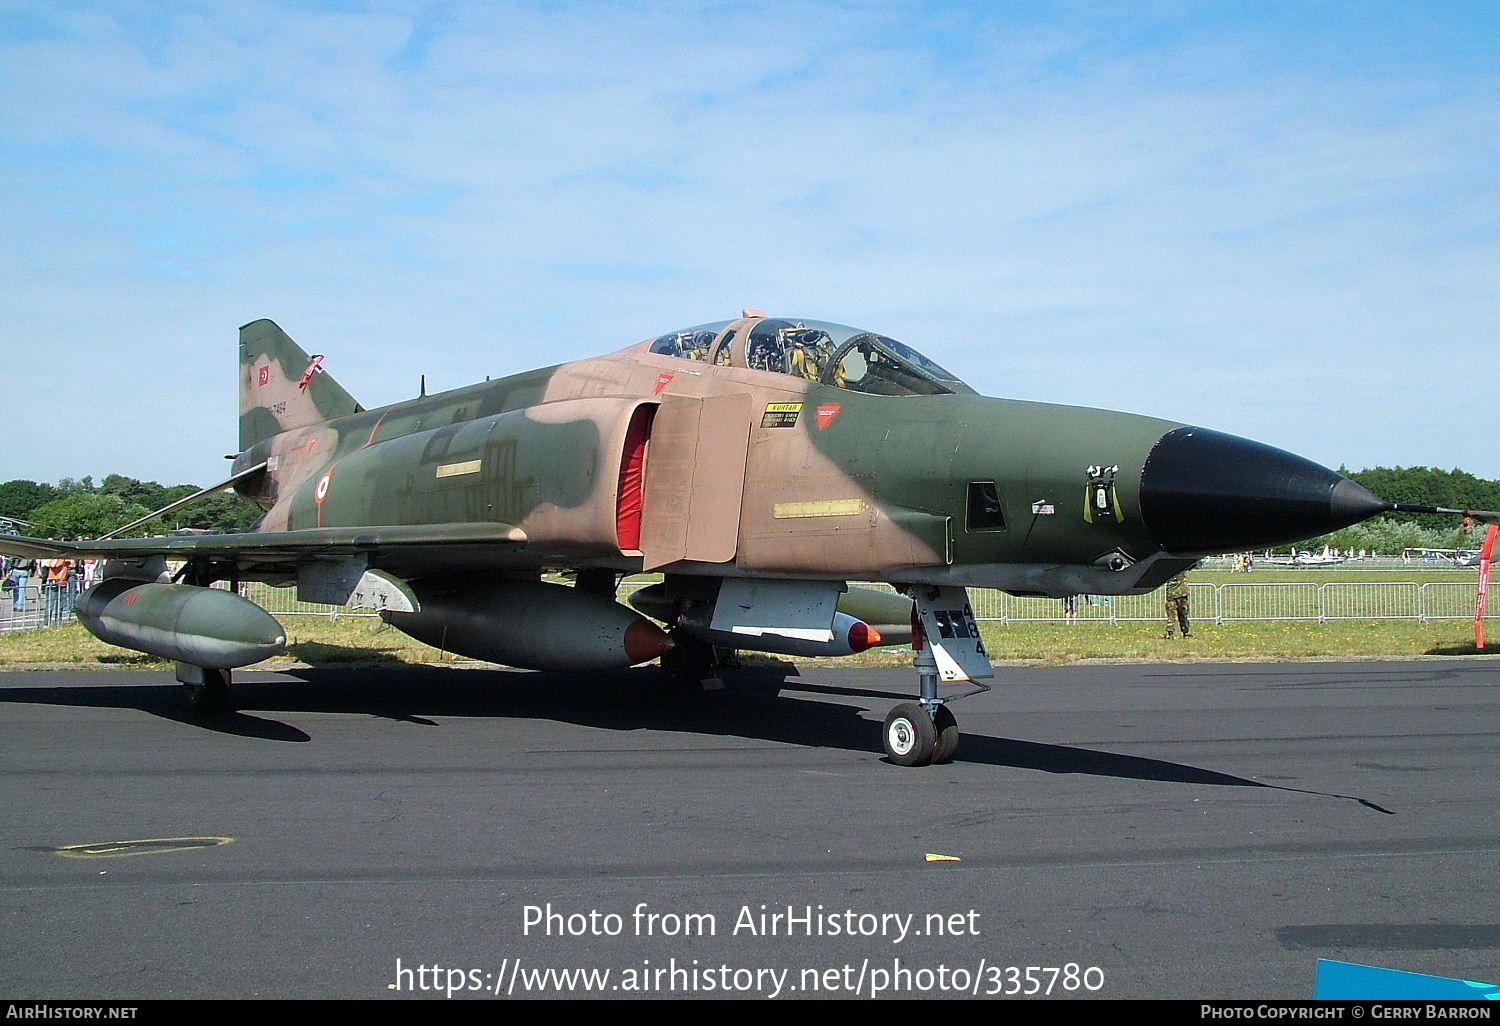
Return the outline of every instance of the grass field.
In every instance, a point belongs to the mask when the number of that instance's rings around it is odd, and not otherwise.
[[[1163,640],[1160,622],[1109,622],[983,624],[986,643],[993,659],[1063,663],[1086,659],[1145,659],[1150,660],[1352,658],[1476,655],[1471,622],[1456,620],[1433,621],[1351,620],[1321,624],[1308,621],[1257,621],[1226,623],[1199,622],[1190,639]],[[415,641],[373,619],[364,617],[285,616],[281,619],[290,636],[287,653],[263,665],[302,663],[315,665],[396,662],[466,662]],[[47,664],[166,667],[167,662],[99,642],[75,622],[51,628],[0,635],[0,665]],[[905,665],[912,659],[909,650],[885,649],[823,662],[862,665]],[[1500,629],[1495,629],[1489,652],[1500,652]]]
[[[1219,584],[1308,583],[1369,583],[1392,582],[1423,584],[1428,583],[1477,583],[1477,571],[1473,569],[1436,568],[1426,569],[1419,566],[1405,567],[1358,569],[1276,569],[1259,567],[1249,574],[1218,570],[1201,569],[1192,573],[1193,582]]]

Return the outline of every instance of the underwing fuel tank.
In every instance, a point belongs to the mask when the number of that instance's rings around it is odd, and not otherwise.
[[[671,639],[655,624],[605,596],[565,586],[534,581],[493,578],[486,580],[430,579],[410,582],[420,601],[420,612],[382,611],[382,619],[416,639],[441,650],[504,665],[537,670],[574,672],[618,669],[657,658],[673,648]]]
[[[137,582],[126,579],[108,579],[81,593],[76,604],[77,617],[94,636],[108,643],[198,667],[213,669],[227,669],[251,665],[285,650],[285,630],[266,610],[233,592],[195,586]]]

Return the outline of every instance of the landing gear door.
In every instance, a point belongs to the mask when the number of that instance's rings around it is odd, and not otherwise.
[[[646,455],[641,542],[644,570],[651,570],[683,560],[713,563],[727,563],[735,559],[751,423],[751,400],[747,393],[701,398],[665,395],[652,423]]]
[[[940,679],[946,683],[993,677],[993,667],[986,651],[965,589],[960,587],[938,587],[918,586],[915,590],[915,608],[921,624],[925,641],[936,662]]]
[[[721,584],[711,624],[711,629],[754,637],[771,635],[815,642],[830,642],[833,637],[832,625],[837,608],[838,599],[844,588],[843,582],[728,578]]]

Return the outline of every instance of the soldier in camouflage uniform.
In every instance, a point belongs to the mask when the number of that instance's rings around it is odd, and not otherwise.
[[[1182,636],[1186,638],[1190,636],[1189,617],[1188,619],[1190,589],[1187,580],[1187,571],[1183,571],[1170,579],[1165,586],[1165,605],[1166,627],[1164,638],[1174,639],[1176,627],[1180,624]]]

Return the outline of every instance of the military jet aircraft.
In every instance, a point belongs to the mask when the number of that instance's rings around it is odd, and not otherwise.
[[[228,707],[231,671],[283,650],[286,633],[267,612],[216,581],[295,585],[302,601],[376,604],[389,624],[444,650],[521,668],[591,671],[660,659],[671,677],[711,680],[716,648],[828,656],[901,640],[916,648],[917,701],[896,705],[884,722],[884,748],[894,762],[913,766],[952,758],[960,738],[950,704],[981,689],[993,672],[964,589],[975,585],[1031,595],[1147,593],[1204,555],[1263,548],[1322,534],[1397,507],[1338,474],[1282,450],[1208,429],[1131,414],[981,396],[933,359],[882,333],[745,309],[739,318],[673,331],[609,354],[367,410],[271,320],[255,321],[239,329],[239,448],[230,477],[199,495],[229,487],[266,510],[254,533],[61,542],[7,536],[0,551],[29,556],[106,557],[105,579],[79,598],[78,617],[101,639],[172,660],[196,707]],[[620,576],[648,571],[663,577],[621,606],[614,597]],[[848,588],[847,581],[889,582],[901,595]],[[571,586],[541,580],[549,571],[572,575]]]

